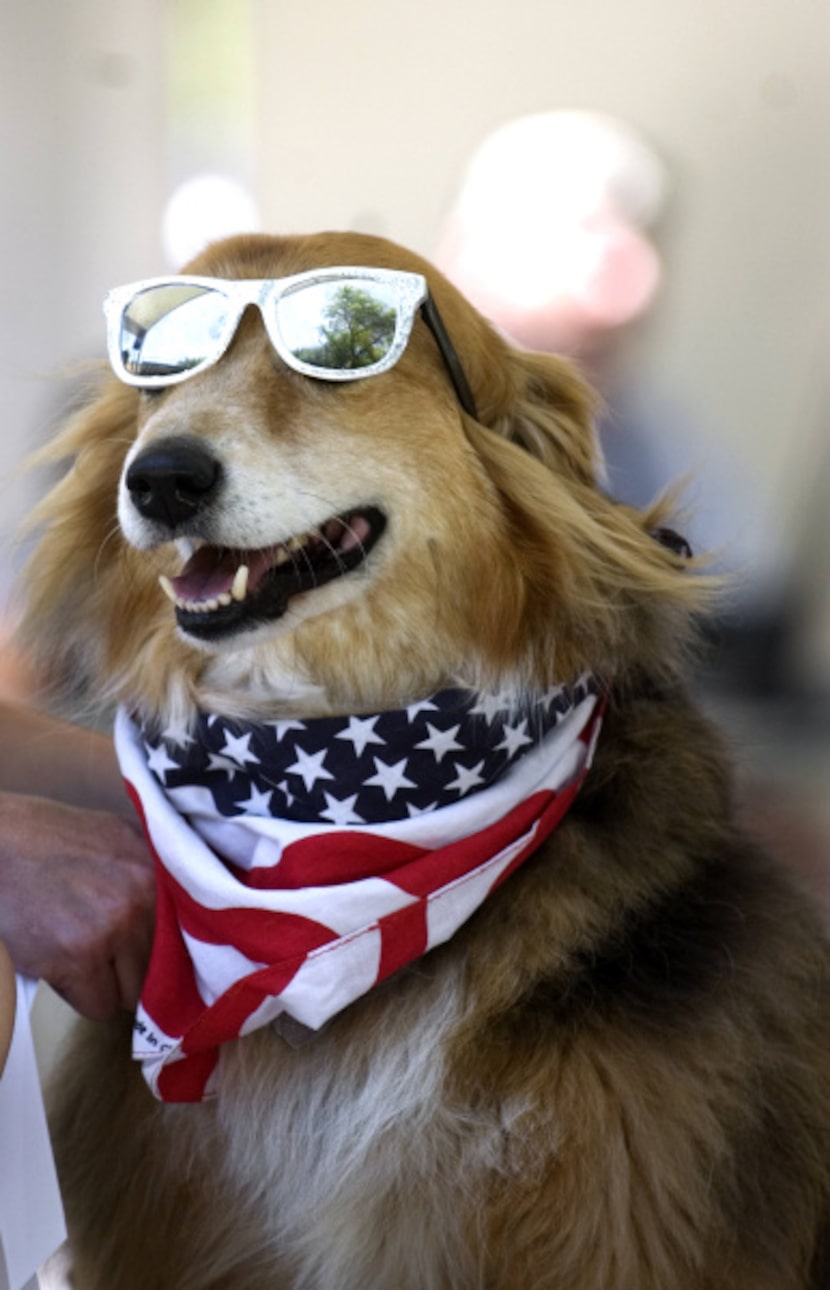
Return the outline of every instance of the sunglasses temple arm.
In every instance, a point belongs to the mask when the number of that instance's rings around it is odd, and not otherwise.
[[[459,359],[431,295],[427,295],[421,306],[421,312],[424,320],[435,339],[450,376],[462,408],[476,421],[478,417],[476,404]]]

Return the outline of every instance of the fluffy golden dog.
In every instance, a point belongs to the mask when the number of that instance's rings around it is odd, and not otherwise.
[[[27,634],[49,677],[81,705],[119,703],[149,726],[191,729],[200,712],[247,721],[286,722],[399,709],[450,687],[493,697],[518,718],[541,692],[590,672],[608,703],[592,766],[563,822],[454,933],[294,1044],[270,1024],[223,1046],[219,1095],[191,1105],[154,1099],[130,1057],[128,1025],[82,1026],[59,1078],[53,1120],[79,1290],[691,1290],[817,1290],[830,1284],[830,1047],[827,944],[807,903],[734,824],[728,763],[715,733],[685,695],[680,672],[706,583],[662,533],[663,513],[639,514],[608,499],[599,487],[589,394],[563,361],[512,350],[433,268],[390,242],[348,233],[301,237],[239,237],[208,248],[187,273],[246,282],[354,265],[424,274],[473,398],[419,312],[397,363],[365,379],[319,379],[283,361],[255,308],[245,308],[223,352],[156,389],[112,380],[60,437],[55,452],[74,461],[39,511],[43,532],[29,569]]]

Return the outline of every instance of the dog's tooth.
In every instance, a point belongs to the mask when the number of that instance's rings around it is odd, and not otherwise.
[[[189,560],[195,552],[199,544],[193,539],[188,537],[184,537],[176,539],[174,544],[179,555],[183,562]]]
[[[177,602],[177,597],[171,581],[167,576],[162,574],[163,575],[159,575],[159,584],[164,593],[175,605]]]
[[[232,603],[232,598],[231,594],[226,592],[221,594],[217,599],[218,606],[225,607]]]
[[[277,546],[274,551],[274,558],[273,562],[276,567],[284,564],[289,561],[290,555],[285,546]]]
[[[303,537],[295,536],[288,540],[288,541],[285,545],[289,553],[295,553],[301,549],[304,544]]]
[[[230,594],[232,599],[240,602],[244,600],[247,593],[248,580],[249,576],[249,567],[242,563],[238,568],[234,577]]]

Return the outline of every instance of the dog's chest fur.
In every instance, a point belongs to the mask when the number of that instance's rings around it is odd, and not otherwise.
[[[475,1192],[483,1169],[500,1168],[503,1149],[502,1127],[492,1115],[472,1113],[447,1097],[445,1056],[448,1037],[462,1020],[463,994],[457,971],[413,982],[394,992],[394,999],[373,1001],[364,1019],[359,1008],[345,1040],[326,1036],[284,1056],[275,1072],[274,1104],[280,1106],[271,1141],[264,1148],[256,1127],[257,1088],[248,1103],[244,1045],[238,1047],[225,1074],[237,1092],[218,1109],[219,1122],[232,1121],[234,1182],[246,1192],[262,1193],[264,1175],[270,1182],[277,1220],[288,1252],[294,1252],[308,1284],[338,1290],[344,1285],[395,1284],[404,1266],[414,1285],[440,1287],[455,1268],[459,1273],[468,1258],[457,1215],[468,1207],[466,1188]],[[251,1135],[247,1144],[236,1135],[245,1118]],[[448,1213],[446,1184],[451,1181],[455,1197]],[[441,1161],[438,1180],[435,1175],[435,1160]]]
[[[233,1196],[234,1230],[246,1233],[243,1266],[254,1268],[259,1253],[273,1278],[276,1264],[293,1285],[329,1290],[363,1286],[434,1290],[453,1284],[484,1285],[471,1236],[486,1177],[513,1172],[508,1147],[512,1125],[525,1109],[521,1102],[477,1109],[454,1097],[448,1081],[447,1054],[466,1012],[463,962],[445,954],[442,972],[415,967],[329,1024],[327,1029],[295,1049],[268,1029],[228,1048],[223,1056],[221,1097],[200,1107],[154,1107],[152,1114],[173,1149],[165,1164],[176,1180],[188,1169],[217,1171],[208,1192],[213,1200],[199,1218],[200,1233],[187,1259],[194,1286],[203,1284],[198,1267],[210,1231],[223,1230],[229,1197]],[[226,1248],[233,1249],[233,1232],[223,1236]]]

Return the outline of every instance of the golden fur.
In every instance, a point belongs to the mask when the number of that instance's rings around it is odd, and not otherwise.
[[[245,237],[212,246],[189,270],[229,277],[275,277],[328,264],[373,264],[424,272],[477,399],[479,421],[462,413],[432,337],[419,321],[402,360],[385,376],[343,385],[310,381],[282,368],[252,311],[222,361],[203,374],[152,398],[111,380],[51,449],[73,463],[35,517],[44,530],[27,575],[27,636],[50,682],[80,705],[118,701],[164,720],[185,720],[194,708],[271,718],[394,708],[450,683],[521,696],[590,669],[611,681],[611,699],[594,766],[572,811],[551,839],[452,940],[348,1009],[297,1051],[269,1030],[227,1048],[220,1098],[195,1107],[156,1104],[130,1060],[128,1026],[82,1027],[58,1082],[54,1124],[80,1290],[733,1290],[817,1290],[827,1285],[830,1184],[830,1049],[827,946],[805,901],[734,826],[727,765],[715,734],[684,696],[679,677],[691,619],[706,597],[706,583],[652,536],[663,511],[640,514],[607,500],[598,486],[589,394],[564,362],[512,350],[431,267],[391,243],[352,234],[295,238]],[[280,621],[210,649],[183,637],[156,580],[182,563],[172,542],[157,544],[117,501],[126,454],[182,432],[201,441],[224,464],[227,504],[209,540],[242,548],[275,544],[363,503],[382,507],[388,526],[366,562],[347,576],[297,597]]]

